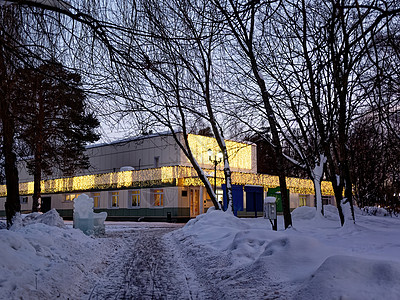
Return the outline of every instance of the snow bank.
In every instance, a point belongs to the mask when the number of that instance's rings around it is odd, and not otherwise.
[[[25,215],[22,215],[18,214],[14,217],[13,224],[11,230],[15,230],[15,229],[29,225],[38,223],[42,223],[51,226],[55,226],[63,228],[65,225],[63,220],[59,215],[57,211],[54,208],[49,211],[43,214],[37,212]]]
[[[6,223],[1,221],[0,222],[0,231],[2,229],[6,229],[7,227]]]
[[[341,228],[336,208],[332,206],[325,206],[325,217],[314,218],[316,208],[302,207],[292,211],[293,227],[283,231],[283,217],[278,215],[278,231],[273,231],[268,220],[261,218],[240,219],[229,213],[210,209],[208,213],[201,215],[187,223],[186,226],[171,233],[173,254],[185,260],[182,268],[187,267],[185,272],[186,280],[199,289],[206,287],[212,291],[210,299],[390,299],[397,299],[400,294],[400,242],[399,238],[400,218],[368,216],[357,210],[357,225]],[[11,230],[0,230],[0,299],[88,299],[91,288],[103,274],[105,264],[110,264],[110,268],[121,269],[122,263],[119,256],[115,265],[107,256],[121,248],[124,253],[133,253],[132,244],[114,240],[108,245],[104,240],[86,236],[79,230],[66,227],[56,211],[51,211],[46,214],[33,214],[17,218]],[[132,230],[126,223],[118,223],[119,230]],[[142,231],[156,224],[143,224]],[[107,277],[103,282],[109,282]]]
[[[207,244],[217,250],[226,250],[233,241],[235,233],[239,231],[248,228],[246,224],[232,214],[223,212],[222,210],[212,210],[204,214],[200,215],[194,219],[190,220],[182,230],[188,235],[192,236],[201,243]]]
[[[316,209],[315,207],[301,206],[303,207],[299,207],[294,210],[293,209],[292,215],[291,213],[293,219],[298,219],[309,220],[314,218],[316,214]]]
[[[42,215],[36,213],[28,215],[24,218],[17,218],[15,223],[10,230],[0,230],[0,281],[1,299],[53,299],[58,298],[62,299],[81,298],[90,283],[88,276],[92,270],[91,266],[100,259],[99,252],[99,242],[85,235],[79,230],[65,228],[64,223],[55,210]]]
[[[394,300],[399,299],[400,291],[400,263],[389,261],[371,260],[362,258],[347,256],[331,256],[320,266],[316,272],[312,274],[302,287],[295,297],[297,299],[351,299],[355,300],[374,299],[379,299]]]
[[[209,248],[215,254],[215,250],[225,257],[229,257],[229,264],[224,272],[223,278],[230,278],[241,284],[250,278],[259,278],[260,286],[280,286],[281,297],[285,299],[291,298],[296,299],[397,299],[400,294],[400,259],[398,255],[400,244],[398,237],[400,223],[398,218],[388,218],[377,223],[377,217],[358,215],[358,223],[349,227],[341,228],[336,207],[329,205],[325,207],[325,217],[315,218],[316,208],[300,207],[292,212],[294,227],[284,231],[282,217],[278,216],[278,232],[272,231],[269,222],[263,218],[251,219],[240,219],[221,211],[215,210],[191,220],[185,227],[172,233],[184,247],[199,248],[203,257],[208,255],[204,247]],[[214,275],[215,271],[210,271],[209,277]],[[258,293],[248,295],[257,298]],[[229,288],[236,284],[231,282]],[[387,261],[381,261],[383,256]],[[218,284],[224,284],[224,280]]]

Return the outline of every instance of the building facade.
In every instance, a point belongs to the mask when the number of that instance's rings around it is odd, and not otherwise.
[[[42,181],[42,212],[54,208],[65,218],[72,218],[73,208],[73,199],[84,192],[94,199],[95,212],[106,211],[109,219],[132,220],[161,220],[170,219],[183,221],[205,212],[212,206],[212,202],[197,174],[171,134],[166,133],[139,137],[106,144],[91,146],[86,149],[92,168],[79,172],[73,177],[64,177],[55,171],[54,175]],[[233,187],[234,209],[239,216],[261,216],[263,198],[267,195],[277,196],[279,209],[279,185],[277,176],[273,176],[257,173],[256,148],[254,144],[226,141],[232,174]],[[214,138],[190,134],[188,137],[191,150],[213,185],[215,179],[218,200],[224,203],[226,197],[222,162],[218,166],[215,174],[214,165],[209,159],[208,150],[212,150],[217,154],[218,146]],[[287,178],[288,187],[290,192],[290,205],[292,209],[303,205],[314,206],[313,183],[309,180],[294,178]],[[25,165],[20,165],[20,187],[22,211],[29,211],[32,205],[33,179],[26,171]],[[334,202],[331,184],[323,181],[322,190],[326,202]],[[0,186],[0,213],[4,215],[4,205],[6,193],[6,186]],[[182,139],[181,133],[178,138]]]

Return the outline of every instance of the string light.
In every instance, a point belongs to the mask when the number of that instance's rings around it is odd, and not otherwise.
[[[254,145],[227,140],[225,142],[228,153],[229,161],[230,168],[234,171],[248,171],[248,172],[252,170],[252,147],[256,147]],[[220,149],[215,138],[190,134],[188,136],[188,141],[193,154],[198,163],[203,165],[212,166],[212,164],[209,160],[208,149],[212,150],[214,154],[215,153],[219,153]]]
[[[198,177],[194,168],[185,166],[171,166],[158,168],[133,171],[116,172],[110,173],[80,176],[65,178],[46,180],[41,182],[42,194],[82,191],[115,189],[139,187],[145,188],[155,186],[203,186],[202,182]],[[276,176],[261,174],[250,173],[232,172],[232,183],[238,185],[259,185],[265,188],[274,188],[279,186],[279,178]],[[296,178],[287,178],[286,180],[288,189],[293,193],[308,194],[314,194],[314,186],[311,180]],[[33,182],[26,182],[19,185],[21,195],[33,194]],[[330,182],[323,181],[321,185],[322,195],[334,195],[333,189]],[[217,170],[217,187],[225,183],[224,174],[222,170]],[[0,197],[6,196],[6,185],[0,186]],[[212,176],[214,171],[211,169],[204,169],[205,174]]]

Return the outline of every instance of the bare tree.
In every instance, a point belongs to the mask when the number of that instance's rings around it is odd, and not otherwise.
[[[90,55],[90,60],[96,60],[99,55],[106,53],[105,61],[107,65],[103,64],[102,68],[114,82],[105,89],[98,88],[98,93],[104,92],[112,94],[122,105],[118,110],[125,115],[131,112],[145,112],[153,124],[160,124],[173,132],[178,144],[194,166],[217,208],[216,197],[206,176],[194,158],[187,140],[187,122],[199,116],[210,122],[212,129],[225,158],[224,170],[228,188],[228,196],[231,200],[229,162],[223,135],[214,115],[211,90],[212,70],[212,52],[215,46],[215,37],[219,27],[211,22],[209,7],[204,3],[156,2],[137,2],[134,6],[117,2],[100,10],[95,7],[83,7],[79,9],[61,2],[57,4],[37,1],[15,1],[19,4],[26,4],[31,7],[61,14],[85,26],[91,33],[93,45]],[[71,41],[78,40],[72,24],[70,28],[66,25],[59,25],[69,32],[63,36],[69,36]],[[180,141],[176,132],[176,126],[184,133],[184,142]],[[200,102],[205,103],[206,111],[197,110]],[[171,16],[175,17],[169,22]]]
[[[214,93],[213,86],[214,67],[213,62],[214,51],[218,44],[219,24],[212,20],[212,12],[206,2],[189,2],[171,1],[163,2],[144,2],[142,10],[142,18],[146,20],[148,36],[141,37],[139,42],[135,44],[136,50],[143,54],[143,59],[138,66],[126,68],[118,79],[121,88],[125,90],[123,97],[127,99],[132,107],[137,106],[148,111],[155,118],[174,133],[174,128],[180,128],[184,137],[184,143],[177,142],[196,170],[206,187],[208,193],[213,201],[215,206],[219,207],[215,195],[207,178],[194,157],[187,140],[188,126],[191,120],[201,118],[205,120],[211,125],[212,131],[224,156],[224,170],[227,187],[228,203],[232,203],[231,180],[228,153],[225,143],[222,126],[219,125],[214,109],[216,102],[213,98]],[[140,79],[140,86],[131,87],[129,91],[135,91],[135,95],[126,91],[126,87],[132,83],[135,76]],[[132,50],[125,50],[125,52],[132,52]]]
[[[212,2],[218,9],[227,24],[228,32],[234,39],[236,45],[235,50],[238,57],[242,57],[246,65],[259,89],[259,93],[265,110],[265,115],[268,121],[272,137],[271,142],[275,151],[274,153],[278,168],[278,174],[282,198],[282,203],[285,227],[286,228],[292,225],[290,210],[290,206],[286,184],[286,178],[283,166],[284,158],[279,130],[278,122],[272,104],[272,97],[267,87],[267,84],[262,74],[260,64],[260,59],[256,52],[257,37],[256,20],[259,9],[264,9],[268,11],[273,8],[274,1],[259,4],[258,2],[248,2],[244,3],[233,1],[228,1],[224,2],[216,0]]]

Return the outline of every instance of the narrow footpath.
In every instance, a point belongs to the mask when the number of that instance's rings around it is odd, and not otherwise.
[[[180,227],[174,227],[153,227],[147,228],[143,227],[131,228],[127,231],[118,231],[107,233],[105,238],[111,239],[114,249],[110,249],[110,256],[107,260],[108,267],[106,267],[103,278],[95,284],[88,299],[193,299],[189,288],[186,282],[185,271],[175,257],[176,253],[167,248],[165,243],[161,237],[165,234]]]

